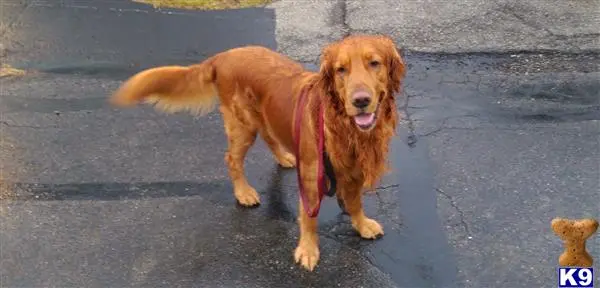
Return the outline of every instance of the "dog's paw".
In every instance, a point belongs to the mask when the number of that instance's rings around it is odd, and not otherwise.
[[[320,254],[319,249],[315,243],[307,241],[302,241],[298,246],[295,251],[294,256],[296,263],[298,263],[304,268],[310,271],[313,271],[319,260]]]
[[[235,189],[234,194],[238,202],[243,206],[249,207],[256,206],[260,204],[260,200],[259,195],[254,188],[253,188],[249,186],[243,188]]]
[[[279,165],[285,168],[291,168],[295,167],[296,163],[296,159],[294,155],[292,153],[284,152],[279,156],[278,155],[277,160],[279,164]]]
[[[360,221],[359,221],[355,224],[353,224],[354,228],[358,231],[361,237],[367,239],[375,239],[384,234],[384,232],[382,226],[376,221],[372,219],[366,218],[365,218]]]

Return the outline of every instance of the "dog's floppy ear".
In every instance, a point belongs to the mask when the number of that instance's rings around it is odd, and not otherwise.
[[[328,93],[335,93],[334,72],[333,63],[335,55],[337,51],[337,47],[335,44],[331,44],[323,48],[320,59],[320,68],[319,72],[321,80],[325,86]]]
[[[388,60],[389,78],[389,89],[394,93],[398,93],[400,90],[401,84],[406,72],[404,62],[399,53],[398,49],[391,38],[386,36],[382,36],[381,40],[386,48],[385,47]]]

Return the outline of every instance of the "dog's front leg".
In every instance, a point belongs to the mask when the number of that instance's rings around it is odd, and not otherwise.
[[[307,210],[303,203],[301,198],[299,202],[298,212],[299,214],[298,221],[300,228],[300,237],[299,242],[294,254],[295,261],[308,270],[313,271],[319,260],[320,254],[318,244],[319,246],[319,241],[317,231],[317,217],[310,217],[306,211],[316,209],[318,200],[317,177],[316,173],[317,169],[317,162],[312,160],[312,163],[308,164],[300,162],[300,166],[304,193],[310,206]]]
[[[362,205],[362,193],[359,187],[363,186],[356,183],[352,183],[340,186],[344,205],[347,213],[350,215],[353,228],[359,233],[362,238],[369,239],[374,239],[384,234],[382,226],[376,221],[367,217],[364,212]]]

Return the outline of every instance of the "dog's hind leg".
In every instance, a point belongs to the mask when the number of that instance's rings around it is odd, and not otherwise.
[[[295,167],[296,163],[296,159],[294,155],[286,150],[277,140],[272,137],[266,129],[261,129],[260,134],[263,139],[270,149],[275,157],[277,161],[282,167],[289,168]]]
[[[255,189],[249,184],[245,175],[244,166],[244,159],[250,147],[254,144],[257,134],[257,129],[245,124],[236,118],[234,114],[228,108],[221,106],[221,111],[223,115],[225,129],[228,139],[228,149],[225,156],[225,161],[228,167],[230,177],[234,187],[234,194],[238,202],[242,205],[248,207],[258,205],[260,202],[259,196]]]

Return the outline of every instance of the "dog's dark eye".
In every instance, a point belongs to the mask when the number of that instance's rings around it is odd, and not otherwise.
[[[379,61],[374,60],[369,62],[370,67],[375,68],[379,67],[380,63]]]
[[[337,73],[342,74],[346,72],[346,69],[343,67],[338,67],[336,70]]]

